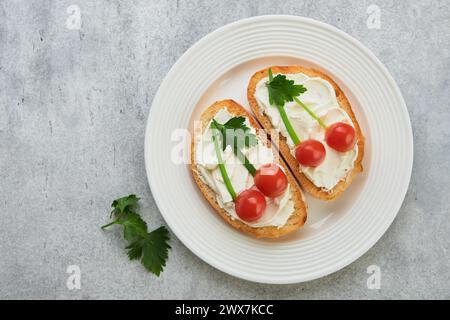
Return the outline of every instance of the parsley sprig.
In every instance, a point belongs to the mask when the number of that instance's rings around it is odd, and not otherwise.
[[[270,67],[268,71],[269,75],[269,80],[266,84],[269,94],[269,103],[276,106],[279,112],[283,122],[290,137],[296,146],[301,142],[292,126],[284,108],[285,103],[294,101],[298,104],[319,123],[325,130],[327,127],[323,121],[299,99],[297,97],[308,90],[302,85],[298,85],[294,84],[294,80],[288,80],[285,75],[279,74],[274,77]]]
[[[168,255],[168,250],[172,247],[167,243],[170,239],[168,230],[163,226],[148,233],[147,223],[134,211],[139,199],[134,193],[130,195],[117,199],[112,202],[112,209],[111,216],[116,217],[113,221],[101,227],[101,229],[105,229],[113,225],[118,224],[123,226],[123,237],[128,241],[127,254],[130,260],[140,260],[144,267],[149,271],[159,276],[165,266]]]
[[[300,139],[293,128],[284,108],[285,102],[288,101],[293,101],[294,97],[299,95],[307,90],[303,85],[295,85],[293,80],[288,80],[285,75],[278,74],[276,77],[274,77],[271,69],[268,70],[269,76],[269,81],[265,84],[268,89],[269,97],[269,103],[276,106],[279,112],[283,122],[290,137],[294,144],[297,145],[301,143]]]
[[[253,177],[256,172],[256,168],[252,165],[246,156],[241,152],[241,147],[251,147],[257,144],[257,140],[255,135],[249,132],[250,128],[245,124],[245,118],[241,116],[239,117],[233,117],[223,124],[218,123],[214,118],[212,124],[214,128],[218,130],[221,134],[222,150],[225,150],[228,145],[231,146],[233,151],[236,156],[243,164]]]
[[[234,153],[250,173],[253,177],[256,173],[256,169],[242,152],[240,147],[250,147],[257,144],[257,140],[255,135],[249,132],[250,128],[246,126],[244,117],[233,117],[223,124],[221,124],[213,118],[210,127],[212,131],[212,137],[218,162],[219,169],[220,171],[226,187],[234,202],[237,196],[227,172],[222,157],[222,151],[226,149],[227,146],[231,146]]]

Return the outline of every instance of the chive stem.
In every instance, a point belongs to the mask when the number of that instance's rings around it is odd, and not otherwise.
[[[294,101],[302,107],[310,116],[316,120],[317,120],[321,127],[322,126],[325,130],[327,129],[327,125],[309,108],[302,102],[296,97],[293,97]]]
[[[294,144],[297,145],[301,143],[301,141],[298,137],[294,130],[283,106],[277,106],[279,112],[283,122],[290,137]]]
[[[237,197],[234,189],[232,185],[229,177],[223,162],[221,151],[221,149],[217,140],[217,136],[216,136],[218,129],[214,123],[214,121],[211,125],[212,131],[212,137],[216,154],[218,161],[219,170],[220,170],[223,179],[226,187],[232,198],[234,202],[235,201]]]
[[[255,176],[256,172],[256,168],[252,165],[248,159],[242,152],[239,148],[235,147],[234,150],[234,152],[236,156],[242,163],[252,176]]]

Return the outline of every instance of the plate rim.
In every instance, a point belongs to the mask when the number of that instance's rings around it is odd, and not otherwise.
[[[238,20],[222,26],[199,39],[182,54],[172,66],[163,79],[153,99],[151,108],[148,115],[145,133],[144,146],[145,165],[148,183],[157,206],[166,223],[179,240],[193,253],[198,257],[215,268],[238,278],[254,282],[270,284],[280,284],[299,283],[309,281],[323,277],[338,271],[352,263],[366,253],[377,243],[390,227],[395,219],[403,203],[410,184],[414,158],[414,148],[412,127],[408,109],[400,89],[391,74],[381,61],[365,46],[358,40],[334,26],[330,24],[306,17],[290,15],[261,15]],[[154,108],[155,102],[161,94],[161,88],[165,87],[167,82],[182,64],[187,57],[198,47],[217,35],[227,32],[247,23],[254,21],[266,20],[283,19],[301,21],[322,27],[336,33],[352,42],[359,48],[363,50],[382,72],[389,82],[389,86],[393,89],[395,94],[399,99],[402,113],[405,118],[407,141],[409,145],[407,151],[410,160],[404,173],[408,173],[406,187],[400,196],[401,200],[390,220],[374,239],[368,243],[355,254],[349,255],[344,259],[333,265],[328,270],[312,274],[308,277],[303,276],[301,280],[295,279],[283,281],[279,279],[272,281],[268,279],[261,280],[261,278],[249,276],[245,277],[240,273],[234,271],[233,269],[225,268],[200,250],[194,249],[186,239],[185,235],[181,235],[170,226],[164,213],[161,209],[162,205],[159,198],[155,194],[156,187],[151,179],[150,158],[149,150],[150,150],[149,134],[152,120],[155,116],[156,108]]]

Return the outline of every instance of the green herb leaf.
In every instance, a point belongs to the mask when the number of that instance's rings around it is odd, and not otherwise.
[[[222,140],[222,148],[224,151],[229,144],[233,148],[237,148],[239,149],[243,146],[247,147],[251,147],[257,144],[257,140],[255,134],[249,132],[250,128],[245,124],[245,117],[233,117],[224,124],[220,124],[213,118],[213,122],[216,128],[220,131]]]
[[[273,77],[271,69],[269,69],[269,80],[266,84],[269,94],[269,100],[270,104],[283,107],[285,104],[285,102],[289,102],[294,100],[294,98],[307,91],[306,87],[302,85],[295,85],[293,80],[288,80],[285,75],[279,74]]]
[[[168,249],[172,248],[168,245],[169,238],[169,231],[163,226],[151,232],[147,236],[132,243],[127,247],[128,251],[128,255],[131,260],[136,259],[140,259],[145,268],[156,275],[159,276],[165,266],[168,255]]]
[[[243,117],[234,117],[230,119],[223,125],[227,128],[234,129],[242,129],[246,131],[250,129],[245,125],[245,118]]]
[[[126,219],[122,219],[125,220],[119,224],[123,225],[124,238],[128,241],[133,241],[137,238],[141,237],[145,237],[147,233],[147,225],[143,219],[136,213],[132,212],[131,212],[127,214]]]
[[[128,250],[127,253],[128,256],[130,260],[136,260],[141,258],[142,254],[142,245],[141,245],[139,240],[133,242],[125,248]]]
[[[252,175],[255,175],[256,169],[249,161],[242,152],[241,149],[243,146],[247,147],[251,147],[257,144],[256,134],[249,133],[250,129],[245,123],[245,117],[233,117],[224,124],[220,124],[214,118],[211,127],[217,129],[218,129],[221,134],[222,142],[222,149],[225,150],[228,145],[231,146],[234,153]]]
[[[137,195],[131,194],[130,195],[114,200],[112,203],[113,212],[120,213],[124,213],[133,209],[139,200],[139,198],[135,196]]]
[[[130,195],[113,201],[112,206],[117,218],[113,221],[101,227],[104,229],[115,224],[119,224],[123,226],[123,231],[124,237],[129,243],[127,247],[127,254],[130,260],[140,259],[141,262],[147,270],[159,276],[165,266],[166,261],[168,257],[168,249],[170,249],[168,242],[170,239],[168,230],[163,226],[149,233],[145,222],[138,213],[132,211],[138,202],[139,198],[134,195]]]

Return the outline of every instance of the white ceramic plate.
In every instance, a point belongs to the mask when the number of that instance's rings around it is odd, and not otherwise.
[[[361,256],[383,235],[394,219],[402,203],[409,184],[413,159],[413,141],[409,116],[399,89],[386,69],[374,55],[360,43],[345,33],[329,25],[309,19],[291,16],[261,16],[232,23],[211,33],[192,46],[175,64],[165,78],[154,99],[147,124],[145,144],[145,157],[148,180],[155,200],[169,227],[190,250],[209,264],[232,275],[252,281],[267,283],[294,283],[315,279],[339,270]],[[366,150],[363,164],[365,170],[340,199],[329,203],[324,203],[307,196],[309,208],[307,224],[297,232],[277,240],[259,240],[238,232],[221,219],[211,208],[194,183],[187,164],[174,164],[171,157],[174,147],[180,144],[176,129],[189,128],[202,111],[217,99],[232,98],[248,108],[246,89],[251,75],[256,71],[271,65],[286,65],[301,64],[324,70],[336,80],[349,98],[366,138]],[[186,158],[189,159],[189,142],[185,140]]]

